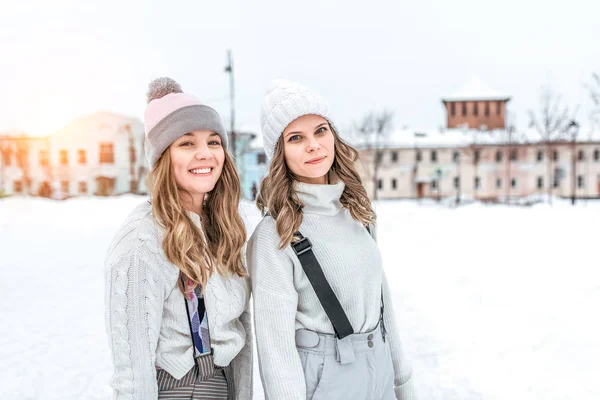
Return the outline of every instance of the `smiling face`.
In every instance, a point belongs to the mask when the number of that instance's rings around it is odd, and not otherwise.
[[[282,136],[284,147],[284,156],[287,166],[296,176],[299,181],[307,183],[320,184],[327,184],[327,175],[333,163],[335,155],[335,146],[334,137],[329,124],[327,120],[322,117],[315,115],[304,115],[291,122],[284,130]]]
[[[211,131],[199,130],[184,135],[171,144],[169,148],[171,164],[175,178],[184,206],[189,210],[195,212],[201,209],[205,194],[212,190],[221,175],[225,157],[222,141],[219,135]]]

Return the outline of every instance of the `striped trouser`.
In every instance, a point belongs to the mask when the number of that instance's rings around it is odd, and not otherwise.
[[[196,364],[188,373],[178,380],[173,377],[162,369],[157,369],[158,397],[159,400],[226,400],[234,399],[234,389],[230,371],[230,367],[222,368],[214,366],[212,355],[209,354],[196,358]]]

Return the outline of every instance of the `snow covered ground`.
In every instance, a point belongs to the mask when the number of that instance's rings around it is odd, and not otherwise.
[[[600,269],[597,244],[600,205],[591,203],[573,208],[560,201],[551,208],[542,204],[527,208],[473,205],[450,209],[429,203],[385,202],[378,203],[380,242],[407,350],[413,361],[414,377],[422,400],[521,399],[600,399]],[[110,362],[103,321],[103,258],[110,240],[129,211],[144,198],[127,196],[116,198],[74,199],[62,202],[28,198],[11,198],[0,201],[0,399],[109,399]],[[258,213],[249,203],[243,206],[250,231],[259,220]],[[257,370],[255,375],[256,399],[263,398]]]

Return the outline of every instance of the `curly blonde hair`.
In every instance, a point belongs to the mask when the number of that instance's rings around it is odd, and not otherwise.
[[[294,235],[298,230],[302,222],[302,213],[303,205],[296,194],[295,184],[298,180],[294,174],[288,167],[285,161],[283,136],[281,136],[276,146],[273,158],[270,163],[268,174],[261,183],[256,203],[263,215],[268,214],[276,220],[276,226],[280,239],[280,248],[284,248],[294,240]],[[358,152],[351,146],[343,141],[331,125],[329,127],[334,137],[334,161],[327,175],[328,182],[338,179],[344,182],[345,188],[340,199],[341,204],[350,212],[352,218],[366,226],[374,223],[376,216],[365,188],[362,183],[356,164],[359,159]]]
[[[245,227],[238,209],[241,193],[239,177],[231,158],[226,151],[222,172],[212,191],[206,194],[201,213],[202,230],[198,229],[188,215],[182,203],[172,167],[170,153],[168,149],[162,155],[148,177],[148,184],[151,195],[153,216],[165,229],[162,247],[167,259],[180,270],[180,275],[189,279],[204,289],[206,281],[215,270],[222,275],[236,274],[240,276],[247,276],[242,259],[242,248],[246,239]],[[193,289],[183,287],[181,278],[178,284],[184,294]]]

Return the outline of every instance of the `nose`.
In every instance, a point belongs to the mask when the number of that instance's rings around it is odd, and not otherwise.
[[[197,150],[194,155],[197,160],[211,160],[213,157],[212,151],[210,149],[207,145],[201,145],[197,147]]]
[[[315,136],[309,136],[307,143],[306,151],[310,153],[316,151],[320,148],[320,144],[316,138]]]

